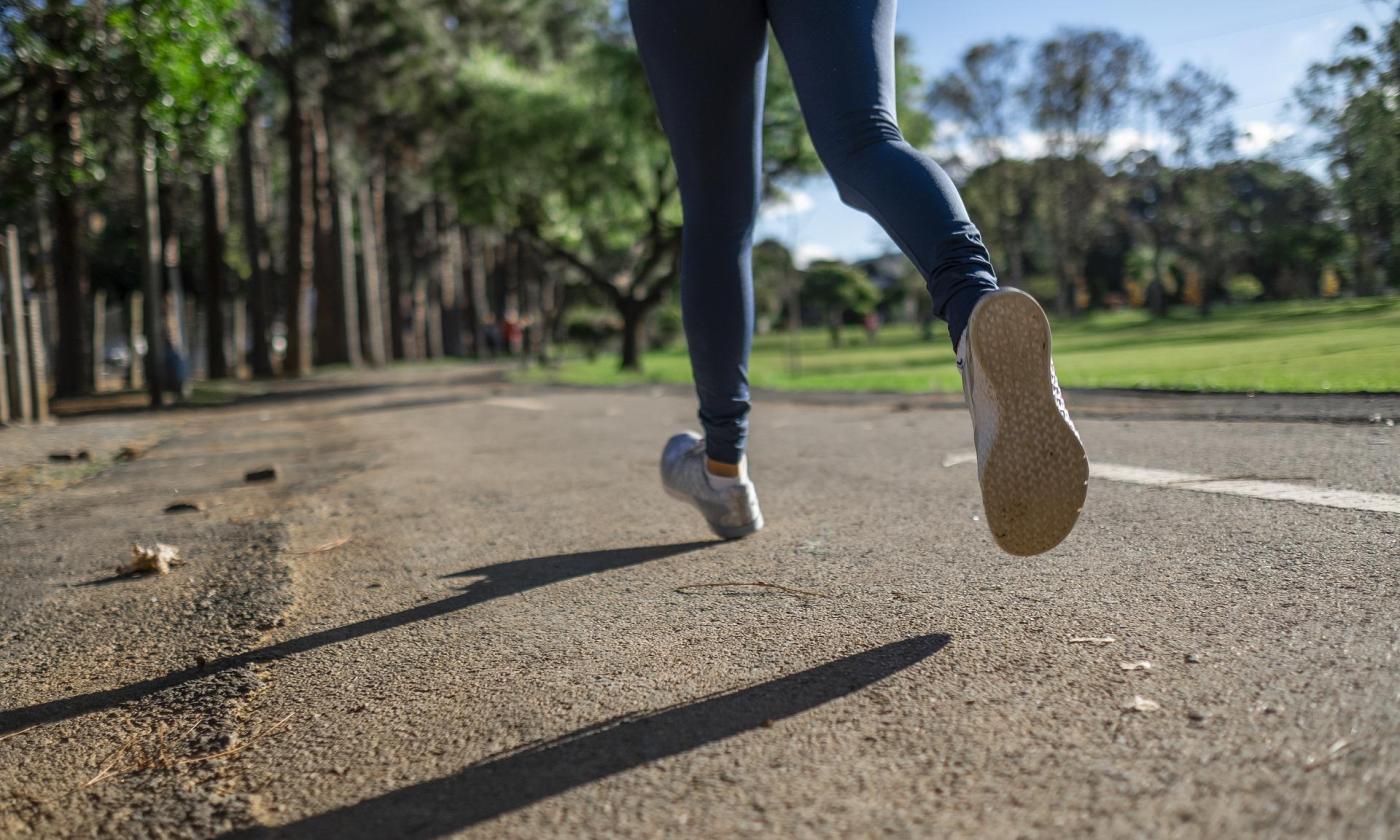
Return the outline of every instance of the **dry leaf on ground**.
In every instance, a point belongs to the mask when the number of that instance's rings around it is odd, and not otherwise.
[[[1082,644],[1098,646],[1103,645],[1110,644],[1116,641],[1115,637],[1108,636],[1104,637],[1072,637],[1068,639],[1068,644]]]
[[[168,574],[172,565],[182,565],[184,562],[177,547],[157,543],[150,547],[132,544],[132,559],[130,563],[117,567],[117,575],[130,575],[151,572],[162,574]]]
[[[311,549],[289,553],[294,556],[303,556],[319,554],[329,552],[339,548],[345,545],[351,541],[351,537],[344,537],[326,542]]]
[[[1135,695],[1131,700],[1124,704],[1123,710],[1130,712],[1149,712],[1161,710],[1160,704],[1152,700],[1143,697],[1139,695]]]

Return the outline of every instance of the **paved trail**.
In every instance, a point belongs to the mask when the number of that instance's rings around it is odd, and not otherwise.
[[[770,528],[743,543],[713,542],[696,515],[659,492],[655,458],[667,434],[693,425],[691,402],[675,392],[507,388],[481,372],[445,370],[365,377],[213,411],[70,423],[52,432],[2,432],[31,454],[54,440],[162,439],[141,457],[69,487],[0,500],[0,834],[313,837],[758,836],[1400,836],[1400,512],[1400,430],[1377,423],[1173,420],[1166,402],[1137,418],[1129,396],[1083,414],[1082,429],[1097,470],[1079,529],[1059,550],[1029,561],[997,553],[980,519],[968,418],[958,409],[893,398],[764,401],[755,417],[753,470]],[[191,561],[164,578],[111,579],[129,542],[159,540],[181,546]],[[245,485],[242,471],[269,461],[282,467],[277,483]],[[205,512],[162,514],[176,497],[207,503]]]

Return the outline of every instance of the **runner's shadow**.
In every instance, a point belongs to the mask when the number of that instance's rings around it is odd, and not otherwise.
[[[463,610],[480,603],[586,575],[632,566],[717,545],[718,541],[669,544],[538,557],[495,564],[464,572],[459,575],[482,576],[456,595],[389,614],[317,632],[124,686],[7,710],[0,712],[0,736],[33,725],[68,719],[135,700],[196,679],[254,663],[279,660],[300,653]]]
[[[640,715],[607,720],[548,741],[539,742],[486,759],[449,776],[416,784],[283,826],[228,833],[227,838],[271,838],[332,837],[338,838],[437,837],[456,832],[581,786],[671,756],[677,755],[799,714],[852,693],[914,665],[942,649],[951,638],[942,634],[916,637],[857,653],[781,678]]]

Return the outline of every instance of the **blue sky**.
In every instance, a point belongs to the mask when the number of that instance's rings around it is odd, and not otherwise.
[[[913,38],[917,59],[929,79],[948,70],[967,47],[979,41],[1014,35],[1031,44],[1063,25],[1104,27],[1143,37],[1155,55],[1163,74],[1187,60],[1224,77],[1238,92],[1232,115],[1238,125],[1253,134],[1246,147],[1258,151],[1298,130],[1298,119],[1287,103],[1310,63],[1329,57],[1339,37],[1354,23],[1375,23],[1386,11],[1384,7],[1340,0],[1177,0],[1168,4],[1146,0],[971,0],[901,0],[898,18],[899,29]],[[881,253],[895,247],[867,216],[842,205],[823,175],[801,185],[787,206],[766,209],[758,236],[776,236],[805,257],[834,256],[850,260]]]

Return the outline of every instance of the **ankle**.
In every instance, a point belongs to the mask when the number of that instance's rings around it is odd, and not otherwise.
[[[706,469],[709,474],[716,477],[733,478],[738,478],[740,475],[740,464],[734,463],[728,463],[707,457],[706,462]]]
[[[706,479],[712,488],[717,489],[739,485],[746,479],[746,459],[741,459],[739,463],[733,464],[706,458]]]

